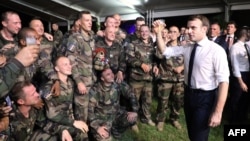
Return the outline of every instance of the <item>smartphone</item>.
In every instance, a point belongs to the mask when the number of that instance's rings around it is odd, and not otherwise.
[[[29,45],[36,45],[37,43],[36,44],[36,39],[33,37],[26,37],[26,43],[27,47]]]

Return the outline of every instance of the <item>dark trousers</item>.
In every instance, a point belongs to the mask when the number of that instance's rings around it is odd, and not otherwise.
[[[230,110],[229,114],[229,122],[232,123],[246,123],[247,121],[248,112],[250,99],[250,72],[241,72],[241,77],[244,82],[247,86],[248,88],[248,92],[244,92],[240,86],[240,85],[236,77],[233,77],[231,82],[231,86],[229,102],[229,106]]]
[[[197,89],[191,89],[187,87],[185,87],[184,96],[184,110],[186,121],[189,139],[192,141],[207,141],[210,129],[208,125],[210,115],[214,107],[214,106],[217,90],[205,91]]]

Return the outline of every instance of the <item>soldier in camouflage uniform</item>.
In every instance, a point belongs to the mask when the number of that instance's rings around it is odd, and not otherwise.
[[[28,36],[29,40],[34,40],[32,41],[33,43],[31,44],[40,45],[40,51],[38,59],[32,64],[24,69],[17,79],[17,81],[22,81],[27,80],[32,81],[36,84],[37,88],[38,88],[47,81],[48,81],[48,79],[55,81],[58,79],[58,78],[53,68],[53,66],[50,59],[50,55],[48,54],[47,53],[45,49],[41,49],[42,47],[40,43],[39,36],[35,30],[31,28],[25,28],[21,29],[18,35],[19,41],[20,49],[25,47],[27,46],[29,41],[27,43],[27,38]],[[59,89],[58,86],[57,89]]]
[[[50,90],[53,83],[54,82],[49,82],[42,91],[43,98],[45,103],[46,115],[48,119],[60,125],[68,126],[69,127],[79,129],[79,132],[76,132],[74,136],[74,140],[80,141],[89,139],[86,132],[88,131],[88,127],[85,122],[79,120],[75,120],[74,117],[72,104],[73,106],[73,97],[75,88],[76,88],[73,82],[68,76],[72,74],[71,72],[72,68],[72,67],[68,58],[62,56],[57,59],[55,63],[55,69],[57,72],[60,82],[60,88],[61,92],[60,96],[54,97],[50,94],[49,90]]]
[[[63,36],[63,34],[61,30],[60,31],[57,23],[53,23],[52,26],[53,34],[53,38],[54,46],[57,47],[58,47],[59,44]]]
[[[88,94],[89,90],[95,81],[96,77],[93,71],[93,62],[92,53],[94,49],[95,45],[94,36],[93,32],[91,31],[92,23],[92,18],[90,12],[86,11],[82,11],[81,13],[80,11],[79,17],[81,28],[79,33],[75,33],[70,36],[68,40],[67,46],[66,55],[70,60],[72,64],[73,69],[72,70],[72,76],[77,85],[78,91],[75,95],[74,98],[75,110],[74,108],[75,114],[75,119],[78,120],[82,120],[86,122],[87,121],[88,109],[89,96]]]
[[[170,108],[170,116],[169,114],[170,122],[178,129],[182,128],[181,127],[180,123],[178,121],[180,113],[179,112],[183,104],[184,88],[184,60],[183,56],[172,57],[167,59],[160,53],[157,48],[157,53],[156,51],[157,56],[160,60],[159,67],[158,86],[158,96],[159,98],[157,110],[157,120],[158,122],[157,127],[159,131],[162,131],[166,117],[166,115],[168,107]],[[181,45],[178,39],[180,35],[178,27],[174,26],[169,27],[170,39],[166,46],[179,46]]]
[[[132,34],[128,35],[126,38],[127,42],[129,42],[129,43],[140,38],[140,26],[145,24],[145,19],[142,17],[137,17],[135,21],[135,23],[136,31]]]
[[[33,69],[37,71],[36,72],[32,77],[33,83],[37,86],[35,87],[39,88],[43,85],[50,80],[52,80],[54,81],[56,85],[55,85],[57,89],[55,90],[55,94],[58,95],[60,94],[58,78],[53,68],[53,62],[52,64],[53,58],[52,53],[54,46],[53,47],[53,42],[48,40],[44,35],[44,27],[42,21],[39,19],[35,18],[30,21],[29,26],[34,29],[37,33],[38,35],[37,40],[41,41],[40,42],[40,52],[39,57],[36,63],[34,64]],[[18,40],[21,40],[21,38],[19,37],[20,39]],[[32,73],[31,71],[28,72]]]
[[[64,57],[67,47],[67,45],[69,36],[73,34],[74,33],[75,33],[79,32],[80,24],[79,20],[78,19],[73,22],[73,26],[72,26],[71,30],[67,31],[63,36],[61,42],[60,42],[58,47],[56,49],[56,56],[58,57],[63,55]]]
[[[114,75],[111,69],[107,68],[102,71],[98,80],[99,80],[90,90],[89,113],[88,119],[89,123],[91,129],[90,130],[94,137],[98,141],[108,141],[112,140],[112,136],[117,138],[121,137],[121,134],[129,127],[135,124],[137,118],[138,104],[135,96],[131,88],[127,84],[123,82],[119,84],[119,83],[114,82]],[[122,95],[128,99],[131,105],[133,112],[127,112],[124,108],[120,106],[120,96]]]
[[[11,141],[18,141],[16,140],[25,141],[30,141],[28,140],[37,141],[41,141],[39,140],[48,141],[56,141],[62,137],[69,136],[66,138],[70,139],[71,138],[69,134],[65,134],[65,132],[75,132],[74,129],[58,125],[46,120],[43,109],[36,109],[32,106],[40,101],[40,97],[38,93],[37,94],[36,89],[30,82],[26,81],[22,81],[24,82],[17,82],[13,88],[12,91],[11,99],[14,101],[12,113],[11,111],[10,116],[10,120],[9,139]],[[35,132],[34,130],[35,124],[39,127]]]
[[[129,67],[130,65],[131,72],[129,78],[129,83],[132,87],[136,95],[138,102],[140,99],[141,103],[140,107],[141,109],[141,113],[140,118],[142,122],[147,123],[152,126],[155,126],[155,124],[151,119],[151,115],[150,108],[152,101],[152,85],[153,75],[157,73],[158,69],[154,61],[154,57],[155,51],[154,46],[152,40],[150,40],[150,31],[148,26],[146,25],[142,25],[140,29],[140,39],[138,39],[129,44],[127,48],[128,62]]]
[[[8,61],[10,57],[11,58],[14,57],[18,50],[17,39],[15,36],[19,31],[21,28],[21,20],[19,16],[16,12],[11,11],[7,11],[3,13],[2,12],[2,17],[1,22],[3,26],[0,33],[0,51],[1,55],[5,55],[7,58]]]
[[[105,49],[106,51],[105,58],[108,59],[108,62],[111,69],[116,76],[116,81],[120,83],[123,79],[124,73],[126,69],[125,54],[124,49],[121,45],[121,44],[115,41],[115,28],[113,27],[106,27],[105,31],[104,29],[104,34],[105,34],[104,38],[98,38],[100,39],[96,41],[96,48],[98,48],[100,47]]]

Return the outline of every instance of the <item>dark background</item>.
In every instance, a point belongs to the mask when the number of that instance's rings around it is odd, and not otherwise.
[[[238,11],[231,11],[230,16],[230,20],[232,20],[236,22],[238,26],[239,27],[246,26],[250,26],[250,10],[240,10]],[[186,23],[189,16],[178,16],[174,17],[163,17],[160,19],[164,19],[168,27],[175,25],[179,27],[186,26]],[[22,27],[27,27],[29,23],[29,22],[33,17],[23,13],[19,11],[15,11],[15,9],[8,8],[0,6],[0,13],[1,13],[8,10],[14,11],[18,13],[22,21]],[[203,15],[207,16],[210,21],[215,21],[219,22],[222,28],[224,28],[226,24],[224,21],[224,13],[217,13],[213,14],[205,14]],[[122,21],[121,27],[129,33],[133,32],[135,29],[133,20],[129,21]],[[47,32],[49,31],[48,26],[48,22],[43,20],[42,21],[44,25],[46,33]],[[64,33],[67,31],[67,27],[65,26],[61,26],[59,27]],[[96,31],[96,22],[93,22],[93,30]],[[101,27],[103,27],[103,23],[101,23]],[[2,28],[2,25],[0,25],[0,28]]]

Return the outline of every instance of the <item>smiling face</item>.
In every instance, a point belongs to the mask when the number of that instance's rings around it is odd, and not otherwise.
[[[30,23],[30,27],[32,28],[37,32],[40,37],[42,37],[44,33],[44,27],[42,22],[40,21],[42,20],[36,19],[32,20]]]
[[[67,76],[72,74],[72,66],[69,59],[66,57],[61,57],[57,59],[55,69],[59,75],[63,75]]]
[[[14,13],[7,13],[6,20],[5,20],[2,22],[3,26],[9,33],[13,34],[13,35],[18,33],[21,28],[22,24],[21,26],[21,21],[19,15],[18,15]]]
[[[114,74],[110,68],[103,70],[101,77],[101,80],[106,84],[110,84],[114,82]]]
[[[140,36],[142,40],[148,40],[150,36],[150,31],[148,26],[146,25],[142,25],[140,28]]]
[[[40,100],[40,96],[37,92],[35,87],[33,87],[35,86],[31,84],[31,85],[26,86],[22,88],[24,95],[22,99],[21,99],[23,103],[21,104],[27,106],[31,106],[37,104]]]
[[[115,39],[115,28],[113,27],[106,27],[105,32],[104,30],[105,38],[106,40],[110,42],[113,42]]]

